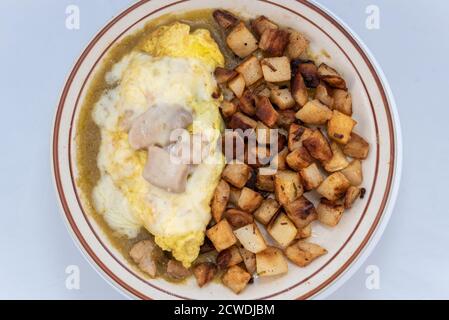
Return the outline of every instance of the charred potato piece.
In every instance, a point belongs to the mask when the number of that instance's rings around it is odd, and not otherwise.
[[[319,85],[320,81],[320,79],[318,73],[318,69],[314,62],[310,61],[294,60],[293,62],[292,60],[293,70],[296,72],[300,72],[304,80],[306,87],[311,88],[315,88]]]
[[[333,154],[332,158],[328,161],[324,163],[324,167],[326,171],[330,172],[334,172],[339,171],[345,168],[349,165],[349,163],[340,147],[336,142],[332,142],[331,145],[331,149]]]
[[[334,110],[331,118],[328,123],[327,129],[329,138],[341,144],[347,144],[351,136],[352,129],[358,123],[350,117],[336,110]]]
[[[301,169],[300,174],[303,186],[304,186],[305,190],[309,191],[317,188],[324,180],[323,176],[320,171],[316,163],[312,163],[312,164],[305,168]]]
[[[290,29],[288,29],[289,35],[289,43],[286,49],[286,55],[291,59],[296,59],[300,57],[306,50],[309,45],[309,40],[301,33],[297,31]]]
[[[238,107],[240,111],[251,117],[255,115],[256,113],[256,109],[254,104],[255,102],[255,98],[253,94],[250,90],[246,90],[240,98],[239,97],[239,102]]]
[[[215,221],[218,222],[220,221],[229,201],[230,191],[230,187],[228,183],[224,180],[222,179],[217,186],[215,190],[211,205],[211,209],[212,215]]]
[[[313,100],[308,102],[296,113],[296,117],[300,120],[307,124],[316,125],[320,125],[324,124],[331,119],[333,115],[332,111],[318,100]]]
[[[248,56],[252,53],[257,50],[258,46],[257,44],[257,40],[243,22],[240,22],[234,27],[227,37],[226,42],[229,47],[235,54],[241,58],[244,58]]]
[[[318,193],[327,199],[331,201],[335,201],[341,198],[345,194],[347,190],[351,185],[349,181],[343,174],[339,172],[335,172],[326,178],[320,186],[316,189]]]
[[[273,175],[261,174],[260,169],[257,174],[256,181],[256,186],[258,190],[270,192],[274,192],[274,177]]]
[[[272,222],[268,225],[267,230],[271,237],[282,247],[287,247],[295,238],[298,232],[297,228],[293,223],[287,216],[285,213],[279,213]]]
[[[333,227],[338,224],[345,209],[343,204],[327,200],[326,198],[322,198],[318,206],[317,205],[318,220],[322,223],[328,226]]]
[[[247,165],[242,163],[229,163],[225,168],[222,174],[224,180],[234,186],[238,188],[243,188],[247,182],[250,177],[251,172],[251,168]]]
[[[347,191],[344,198],[344,205],[345,209],[347,209],[351,208],[353,204],[359,197],[361,193],[361,188],[353,186],[351,186]]]
[[[308,225],[298,231],[296,238],[297,239],[304,239],[308,238],[312,236],[312,229],[311,224]]]
[[[277,125],[281,128],[288,130],[291,125],[296,121],[296,112],[293,110],[279,110],[278,113],[278,120]]]
[[[305,267],[319,257],[327,253],[327,250],[316,244],[311,243],[303,241],[298,241],[287,248],[285,251],[287,258],[300,267]]]
[[[313,221],[317,219],[317,215],[316,210],[312,202],[302,195],[301,197],[294,201],[284,206],[287,215],[299,230],[307,226]]]
[[[310,129],[306,127],[294,123],[289,127],[288,140],[288,148],[291,152],[292,151],[299,148],[303,146],[303,141],[312,135],[313,131]]]
[[[263,251],[256,254],[257,274],[262,277],[269,276],[273,276],[288,273],[288,266],[287,261],[284,256],[282,251],[275,247],[268,247]]]
[[[269,198],[269,199],[264,200],[259,208],[254,212],[254,216],[256,220],[265,225],[269,223],[279,210],[280,206],[280,204],[274,199]]]
[[[301,107],[305,105],[308,101],[309,100],[308,95],[307,87],[306,87],[303,76],[299,70],[297,70],[291,81],[291,92],[294,99],[297,103]]]
[[[204,262],[198,264],[193,267],[193,273],[196,279],[197,283],[200,288],[202,287],[214,279],[217,273],[217,267],[214,263],[208,262]]]
[[[253,253],[247,250],[242,246],[239,246],[239,251],[242,258],[247,271],[251,274],[254,274],[256,271],[256,255]]]
[[[229,248],[222,251],[217,255],[216,262],[217,266],[221,269],[225,269],[232,266],[236,265],[242,262],[243,260],[237,247],[233,246]]]
[[[333,108],[334,104],[334,99],[331,88],[324,82],[322,82],[316,87],[315,98],[325,105],[330,108]]]
[[[284,170],[285,171],[278,171],[275,176],[274,180],[275,194],[277,201],[284,206],[295,200],[300,197],[303,193],[303,188],[301,183],[299,174],[296,172]]]
[[[348,91],[339,89],[334,89],[333,92],[333,100],[334,102],[332,108],[339,111],[344,114],[351,116],[352,114],[352,99],[351,95]]]
[[[353,132],[352,131],[350,138],[348,142],[344,147],[343,152],[348,156],[358,159],[364,159],[368,156],[369,148],[369,143],[365,140],[359,135]]]
[[[238,203],[238,207],[244,211],[251,213],[255,211],[261,204],[263,200],[263,197],[257,192],[251,189],[245,187],[244,189],[243,187]]]
[[[236,265],[231,267],[223,274],[222,279],[222,283],[229,288],[235,293],[237,294],[243,291],[246,287],[252,276],[242,268]]]
[[[303,140],[303,144],[307,149],[311,155],[311,156],[320,161],[325,162],[331,160],[333,155],[329,143],[319,129],[312,132],[307,138]]]
[[[224,216],[229,223],[234,229],[238,229],[254,222],[254,219],[252,215],[246,212],[236,209],[228,209],[224,214]]]
[[[239,73],[234,70],[231,70],[220,67],[217,67],[214,73],[217,83],[222,84],[226,83],[236,77],[238,74]]]
[[[270,95],[270,99],[279,109],[284,110],[289,109],[294,107],[296,103],[292,96],[291,92],[288,88],[284,89],[280,89],[276,88],[272,89]]]
[[[233,231],[236,237],[240,242],[245,249],[253,253],[257,253],[265,250],[267,246],[265,240],[262,235],[256,224],[253,223]]]
[[[235,244],[237,240],[234,234],[230,225],[227,220],[223,219],[215,225],[206,231],[206,234],[213,244],[216,250],[219,252],[228,248]]]
[[[214,19],[222,28],[227,29],[235,25],[239,22],[239,19],[237,18],[231,13],[225,10],[215,10],[213,13],[213,17]]]
[[[363,175],[361,161],[357,159],[354,159],[348,166],[342,170],[341,171],[341,172],[349,181],[353,186],[359,186],[363,181]]]
[[[266,28],[261,36],[259,44],[259,48],[265,53],[269,56],[273,57],[277,57],[282,56],[289,42],[290,35],[287,31],[278,29]]]
[[[229,123],[229,127],[235,130],[236,129],[240,129],[244,130],[251,129],[255,129],[257,126],[257,121],[256,121],[252,119],[240,112],[236,112],[232,117]]]
[[[287,156],[286,160],[289,167],[296,171],[299,171],[309,166],[314,160],[309,153],[305,147],[302,146],[290,152]]]
[[[262,69],[265,81],[270,82],[280,82],[289,81],[291,78],[291,70],[290,63],[287,57],[283,56],[281,57],[265,58],[261,61]]]
[[[252,85],[258,81],[262,78],[263,78],[263,74],[261,66],[259,61],[255,56],[251,56],[251,57],[247,59],[243,62],[237,67],[234,69],[238,72],[243,75],[247,87],[248,87]]]
[[[278,29],[278,25],[273,22],[266,17],[262,15],[251,22],[251,25],[256,34],[260,37],[267,29]]]
[[[273,107],[269,99],[269,98],[262,96],[257,96],[256,99],[256,110],[255,112],[257,117],[267,126],[271,128],[274,127],[277,122],[278,118],[278,114],[274,108]]]
[[[220,106],[221,112],[224,118],[229,118],[237,112],[237,105],[233,102],[224,100],[221,104]]]
[[[333,88],[335,88],[345,90],[347,89],[346,83],[345,81],[336,70],[332,68],[324,63],[322,63],[318,68],[318,73],[320,77],[321,80],[325,82]]]
[[[245,90],[245,80],[243,76],[243,75],[240,74],[238,75],[228,82],[228,86],[232,91],[235,95],[235,96],[239,98],[242,97],[243,94]]]

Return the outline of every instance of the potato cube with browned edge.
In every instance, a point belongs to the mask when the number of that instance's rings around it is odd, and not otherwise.
[[[291,92],[294,99],[297,103],[301,107],[305,105],[309,100],[308,91],[303,77],[300,71],[298,69],[292,80],[291,81]]]
[[[299,230],[298,231],[297,235],[295,239],[304,239],[308,238],[312,236],[312,224],[310,224]]]
[[[349,165],[349,163],[340,147],[336,142],[332,142],[331,145],[331,149],[333,154],[332,158],[328,161],[323,163],[325,170],[329,172],[334,172],[339,171],[345,168]]]
[[[288,148],[291,152],[292,151],[299,148],[303,145],[303,141],[312,135],[313,131],[313,130],[295,123],[292,123],[289,128],[288,139]]]
[[[343,152],[348,156],[358,159],[365,159],[368,155],[369,150],[369,146],[368,142],[359,135],[353,132],[352,132],[350,138],[348,142],[344,147]]]
[[[213,244],[216,250],[219,252],[228,248],[235,244],[237,240],[230,225],[227,220],[223,219],[215,225],[206,231],[206,234]]]
[[[231,163],[226,166],[222,174],[223,179],[225,180],[232,185],[238,188],[243,188],[249,179],[251,174],[251,168],[247,165],[243,163],[239,163],[235,162],[236,163]]]
[[[318,100],[313,100],[308,102],[296,113],[296,117],[300,120],[307,124],[316,125],[320,125],[324,124],[331,119],[333,114],[332,111]]]
[[[217,266],[221,269],[225,269],[232,266],[236,265],[242,262],[243,260],[242,256],[241,256],[240,252],[236,246],[233,246],[229,248],[222,251],[217,255],[216,260]]]
[[[332,159],[333,154],[328,141],[319,129],[316,129],[305,139],[302,142],[311,155],[311,156],[320,161],[324,162],[328,161]]]
[[[303,193],[303,188],[301,183],[299,174],[297,172],[285,170],[277,172],[274,179],[275,195],[278,202],[284,206],[295,200],[300,197]]]
[[[254,222],[254,217],[250,213],[240,210],[234,208],[230,208],[224,213],[224,217],[232,227],[234,229],[238,229]]]
[[[283,129],[288,130],[291,125],[296,121],[296,115],[295,117],[296,112],[292,109],[287,109],[289,110],[278,110],[279,117],[278,118],[278,126]]]
[[[313,221],[317,219],[317,215],[315,207],[312,202],[302,195],[301,197],[294,201],[284,206],[285,212],[286,210],[287,215],[297,228],[299,230],[307,226]]]
[[[309,153],[305,147],[302,146],[297,149],[294,150],[290,153],[288,155],[286,159],[287,163],[289,167],[296,171],[299,171],[309,166],[314,160]]]
[[[300,267],[305,267],[319,257],[327,253],[327,250],[316,244],[308,242],[302,241],[298,241],[287,248],[285,251],[287,258]]]
[[[240,64],[240,65],[235,68],[236,71],[243,75],[247,87],[251,86],[262,78],[263,78],[263,74],[260,62],[255,56],[251,56]]]
[[[219,24],[221,28],[227,29],[235,25],[239,22],[239,19],[234,16],[233,14],[228,11],[224,10],[215,10],[213,13],[214,20]]]
[[[251,278],[250,274],[238,265],[236,265],[231,267],[223,274],[222,279],[222,283],[229,288],[235,293],[237,294],[243,291],[246,287]]]
[[[344,204],[336,202],[327,200],[326,198],[322,198],[317,206],[318,220],[322,223],[328,226],[332,227],[336,226],[339,222],[344,211]]]
[[[256,104],[256,110],[255,112],[257,117],[267,126],[271,128],[275,126],[277,122],[278,117],[278,113],[277,112],[273,107],[268,97],[262,96],[257,96],[255,100]]]
[[[315,94],[315,98],[325,105],[330,108],[333,108],[334,102],[334,97],[333,97],[331,88],[324,82],[319,82],[321,83],[317,86]]]
[[[254,103],[255,103],[255,97],[251,90],[245,90],[241,97],[238,100],[238,107],[239,111],[240,111],[251,117],[255,115],[256,111]]]
[[[329,137],[333,140],[341,144],[347,144],[351,136],[352,131],[357,122],[350,117],[336,110],[334,110],[331,118],[328,123],[327,129]]]
[[[274,192],[274,175],[262,174],[259,168],[256,179],[256,186],[258,190],[270,192]]]
[[[281,213],[277,215],[273,221],[268,225],[267,230],[270,235],[281,247],[285,247],[289,245],[295,238],[298,232],[298,231],[293,222],[289,219],[285,213],[281,212]]]
[[[291,71],[290,62],[287,57],[275,57],[271,58],[266,58],[261,61],[262,68],[264,79],[268,82],[280,82],[289,81],[291,78]]]
[[[309,45],[309,40],[301,33],[292,29],[288,29],[289,35],[289,43],[286,49],[286,55],[291,59],[296,59],[300,57],[306,50]]]
[[[217,67],[214,72],[214,73],[217,83],[222,84],[226,83],[234,78],[238,75],[238,72],[234,70],[230,70],[225,68],[219,67]]]
[[[285,170],[287,169],[286,158],[288,154],[288,150],[289,149],[285,148],[273,157],[271,163],[270,167],[274,168],[278,170]]]
[[[340,199],[351,185],[348,179],[340,172],[335,172],[326,178],[320,186],[316,189],[318,193],[330,201],[334,201]]]
[[[334,89],[333,92],[333,97],[334,103],[332,107],[333,109],[337,110],[346,115],[351,116],[352,114],[352,99],[351,95],[348,91],[339,89]]]
[[[230,188],[230,194],[228,203],[235,207],[237,207],[239,198],[240,198],[241,193],[241,189],[236,188],[232,186]]]
[[[255,129],[257,125],[257,121],[256,121],[240,112],[235,112],[237,113],[233,114],[231,119],[229,123],[229,127],[235,130],[238,129],[246,130],[249,129]]]
[[[317,188],[324,180],[324,178],[316,163],[312,163],[312,164],[305,168],[301,169],[300,174],[302,183],[305,189],[305,190],[309,191]]]
[[[255,211],[261,204],[263,200],[263,197],[257,192],[249,188],[246,187],[242,189],[242,191],[240,197],[238,201],[238,207],[242,210],[251,213]]]
[[[341,172],[349,181],[353,186],[359,186],[363,181],[363,175],[361,161],[357,159],[354,159],[348,166],[342,170],[341,171]]]
[[[264,250],[267,246],[265,240],[256,224],[253,223],[233,231],[235,235],[240,242],[244,248],[253,253],[257,253]]]
[[[282,56],[289,42],[289,34],[287,31],[283,30],[270,28],[266,28],[261,36],[259,43],[259,47],[263,52],[269,56],[273,57],[277,57]]]
[[[220,106],[221,112],[224,118],[228,118],[232,116],[236,113],[238,109],[236,104],[233,102],[224,100],[221,104]]]
[[[293,71],[296,67],[297,71],[298,72],[302,75],[305,85],[308,88],[317,88],[320,83],[320,81],[318,73],[318,69],[314,62],[310,60],[309,61],[305,61],[300,59],[296,59],[292,61],[292,67]]]
[[[347,209],[351,208],[354,203],[360,196],[361,192],[361,188],[353,186],[351,186],[347,191],[344,198],[344,205],[345,209]]]
[[[270,29],[278,29],[278,25],[273,22],[266,17],[262,15],[257,18],[251,22],[251,25],[254,30],[259,37],[263,34],[265,30]]]
[[[318,68],[318,73],[320,77],[321,80],[325,82],[329,85],[334,88],[345,90],[347,89],[346,83],[345,81],[336,70],[332,68],[324,63],[322,63]]]
[[[228,82],[228,86],[232,91],[235,95],[235,96],[239,98],[242,97],[243,93],[244,93],[246,84],[245,85],[245,80],[243,76],[244,75],[239,74],[239,75],[235,77],[231,80]]]
[[[196,279],[197,283],[200,288],[204,286],[206,284],[214,279],[216,274],[217,274],[217,267],[214,263],[208,262],[201,262],[203,263],[196,264],[193,268],[193,273]]]
[[[257,274],[262,277],[268,276],[272,276],[284,274],[288,272],[288,264],[286,259],[283,253],[279,248],[273,247],[267,247],[265,250],[256,254]]]
[[[240,245],[238,249],[243,260],[244,266],[245,264],[246,269],[250,274],[254,274],[256,271],[256,255],[253,253],[247,250],[242,246]]]
[[[287,88],[283,89],[275,88],[271,90],[270,95],[270,99],[279,109],[284,110],[289,109],[294,107],[296,103],[289,89]]]
[[[272,219],[276,214],[279,211],[280,205],[275,199],[269,198],[265,200],[264,200],[259,208],[254,212],[254,216],[256,220],[265,225],[267,225]]]
[[[257,40],[243,22],[236,25],[227,37],[226,41],[230,49],[237,55],[241,58],[244,58],[248,56],[252,53],[258,48],[258,44]]]
[[[218,222],[220,221],[228,203],[229,198],[230,194],[230,187],[228,183],[222,179],[217,186],[215,190],[211,205],[211,209],[212,215],[215,221]]]

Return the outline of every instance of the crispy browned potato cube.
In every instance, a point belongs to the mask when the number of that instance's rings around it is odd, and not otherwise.
[[[217,81],[217,83],[222,84],[226,83],[238,75],[238,72],[224,68],[220,67],[217,67],[215,70],[214,74]]]
[[[353,186],[351,186],[347,191],[344,198],[344,205],[345,209],[347,209],[351,208],[353,204],[359,197],[361,193],[361,188]]]
[[[254,218],[251,214],[244,211],[232,208],[233,209],[229,209],[224,213],[224,217],[228,222],[234,229],[238,229],[254,222]]]
[[[326,123],[327,121],[331,119],[333,114],[332,111],[318,100],[313,100],[308,102],[296,113],[296,117],[302,121],[307,124],[317,125],[321,125]]]
[[[263,200],[263,197],[257,192],[249,188],[245,187],[244,189],[243,187],[238,203],[238,207],[244,211],[251,213],[255,211],[261,204]]]
[[[259,61],[256,56],[251,56],[240,64],[239,66],[235,68],[236,71],[242,74],[245,80],[246,86],[251,86],[262,78],[263,78],[263,74],[261,66]]]
[[[225,168],[222,174],[224,180],[225,180],[232,185],[238,188],[243,188],[249,179],[250,177],[251,172],[251,168],[247,165],[243,163],[229,163]]]
[[[278,126],[283,129],[288,130],[292,123],[293,124],[296,120],[296,113],[294,110],[288,109],[290,110],[278,110]]]
[[[316,189],[319,194],[331,201],[335,201],[339,199],[344,195],[347,190],[351,185],[349,181],[343,174],[339,172],[335,172],[326,178],[320,186]]]
[[[222,279],[223,284],[229,288],[235,293],[237,294],[243,291],[246,287],[251,278],[251,275],[242,268],[236,265],[231,267],[223,274]]]
[[[240,197],[241,191],[242,190],[231,186],[230,189],[230,194],[228,203],[236,207],[237,207],[238,201]]]
[[[352,99],[351,95],[348,91],[339,89],[334,89],[333,92],[333,97],[334,103],[332,107],[333,109],[337,110],[346,115],[351,116],[352,114]]]
[[[284,256],[283,251],[275,247],[268,247],[263,251],[256,254],[257,274],[262,277],[269,276],[273,276],[288,273],[288,265],[287,261]]]
[[[309,100],[307,87],[306,87],[303,76],[299,70],[297,70],[297,71],[293,78],[291,82],[291,92],[294,99],[298,104],[301,107],[305,105],[308,101]]]
[[[275,131],[271,131],[273,130],[267,126],[262,122],[258,120],[256,130],[256,139],[258,144],[261,145],[268,145],[272,143],[272,139],[276,138],[275,137]]]
[[[255,51],[258,47],[257,40],[243,22],[240,22],[234,27],[227,37],[226,41],[229,47],[235,54],[241,58],[245,58]]]
[[[338,224],[345,209],[343,204],[327,200],[326,198],[322,198],[316,209],[318,214],[318,220],[322,223],[328,226],[334,227]]]
[[[268,82],[278,82],[289,81],[291,78],[291,71],[290,62],[287,57],[284,56],[282,57],[264,58],[261,62],[264,79]]]
[[[285,170],[287,169],[286,158],[288,154],[288,150],[287,148],[283,148],[278,154],[274,156],[271,162],[271,165],[272,167],[277,169],[278,170]]]
[[[289,42],[289,34],[287,31],[278,29],[266,28],[261,36],[259,43],[259,48],[265,53],[269,56],[273,57],[277,57],[282,56]]]
[[[274,179],[275,195],[278,202],[284,206],[297,199],[303,194],[303,188],[301,183],[299,174],[296,172],[286,170],[282,170],[277,172]]]
[[[256,99],[256,116],[266,125],[271,128],[275,126],[277,122],[278,117],[278,113],[276,111],[273,107],[268,97],[262,96],[257,96]]]
[[[301,197],[294,201],[284,206],[286,212],[288,217],[290,218],[297,228],[299,230],[310,224],[313,221],[317,219],[317,215],[316,210],[312,202],[302,195]]]
[[[251,22],[251,25],[256,34],[260,37],[264,32],[265,30],[270,29],[278,29],[278,25],[273,22],[266,17],[262,15]]]
[[[211,209],[212,215],[215,221],[218,222],[220,221],[225,210],[229,199],[230,193],[230,187],[228,183],[224,180],[222,179],[217,186],[215,190],[211,205]]]
[[[346,83],[345,81],[336,70],[332,68],[324,63],[322,63],[318,68],[318,73],[320,77],[320,79],[327,83],[329,85],[334,88],[345,90],[347,89]]]
[[[254,216],[256,220],[265,225],[267,225],[272,219],[276,214],[279,211],[280,205],[275,199],[267,198],[269,199],[264,200],[259,208],[254,212]]]
[[[359,186],[363,181],[363,173],[362,168],[361,161],[357,159],[354,159],[348,166],[342,170],[341,171],[341,172],[349,181],[353,186]]]
[[[347,144],[351,136],[352,129],[358,123],[350,117],[336,110],[334,110],[331,118],[328,123],[327,127],[328,135],[331,139],[341,144]]]
[[[312,236],[312,229],[311,224],[310,224],[299,230],[298,231],[296,238],[297,240],[301,239],[305,239],[308,238]]]
[[[260,169],[257,174],[256,181],[256,186],[258,190],[270,192],[274,192],[274,175],[262,174],[261,175]]]
[[[231,101],[227,101],[225,100],[221,103],[220,107],[222,114],[224,118],[228,118],[235,114],[237,111],[237,105]]]
[[[287,248],[285,251],[287,258],[300,267],[305,267],[319,257],[327,253],[327,250],[316,244],[308,242],[302,241],[298,241]]]
[[[215,225],[206,231],[206,234],[213,244],[216,250],[219,252],[230,247],[235,244],[237,240],[230,225],[227,220],[223,219]]]
[[[245,90],[245,80],[243,76],[243,75],[240,74],[238,75],[228,82],[228,86],[232,91],[235,95],[235,96],[239,98],[242,97],[243,94]]]
[[[300,72],[303,78],[306,87],[311,88],[316,88],[320,83],[320,79],[318,73],[318,69],[314,62],[312,61],[304,61],[300,59],[296,59],[298,60],[293,60],[292,63],[293,73],[295,73],[295,68],[297,68],[297,72]]]
[[[310,129],[306,127],[299,125],[295,123],[292,123],[289,128],[288,141],[288,148],[291,152],[292,151],[299,148],[303,145],[303,141],[312,135],[313,131]]]
[[[324,82],[322,82],[316,87],[315,98],[325,105],[330,108],[333,108],[334,104],[334,99],[331,88]]]
[[[239,249],[240,255],[241,255],[245,266],[247,271],[251,274],[254,274],[256,271],[256,255],[253,253],[247,250],[242,246],[240,245],[238,249]]]
[[[333,154],[332,158],[328,161],[323,163],[325,170],[329,172],[334,172],[339,171],[345,168],[349,165],[349,163],[340,147],[336,142],[332,142],[331,145],[331,149]]]
[[[368,156],[369,148],[369,143],[359,135],[353,132],[352,132],[350,138],[348,142],[344,147],[343,152],[348,156],[358,159],[364,159]]]
[[[303,140],[302,144],[305,146],[311,155],[311,156],[320,161],[324,162],[328,161],[332,158],[333,154],[328,141],[324,136],[318,128],[312,132],[307,138]]]
[[[317,188],[324,180],[323,176],[316,163],[311,163],[308,167],[301,169],[300,174],[302,183],[305,189],[305,190],[309,191]]]
[[[215,20],[222,28],[227,29],[235,25],[239,22],[239,19],[234,16],[233,14],[228,11],[224,10],[216,10],[213,12],[213,16]]]
[[[255,129],[257,126],[257,121],[254,120],[240,112],[236,112],[232,117],[229,123],[229,127],[235,130],[236,129],[240,129],[244,130],[251,129]]]
[[[295,238],[298,232],[296,227],[293,223],[287,216],[285,213],[281,213],[276,216],[272,222],[268,225],[267,230],[271,237],[282,247],[287,247]]]
[[[238,100],[239,101],[238,105],[238,109],[242,112],[251,117],[255,115],[256,113],[256,109],[254,104],[255,102],[255,97],[251,91],[249,90],[245,90],[243,94]]]
[[[309,166],[314,160],[309,153],[305,147],[302,146],[298,148],[289,153],[286,159],[287,163],[289,167],[296,171],[299,171]]]
[[[299,58],[306,50],[309,45],[309,41],[304,35],[299,32],[292,29],[288,29],[289,35],[289,43],[286,49],[286,54],[291,60]]]
[[[291,92],[288,88],[282,89],[275,88],[271,90],[270,97],[271,100],[279,109],[284,110],[289,109],[294,107],[296,103],[292,96]]]
[[[255,223],[253,223],[233,231],[237,238],[245,249],[253,253],[257,253],[265,250],[267,246],[265,240],[262,235],[259,229]]]
[[[232,266],[236,265],[242,262],[243,260],[242,256],[241,256],[240,252],[236,246],[232,246],[232,247],[226,249],[222,251],[218,254],[216,258],[216,262],[217,266],[221,269],[225,269]]]
[[[216,274],[217,274],[217,267],[214,263],[208,262],[201,262],[203,263],[196,264],[193,268],[193,273],[196,279],[197,283],[200,288],[214,279]]]

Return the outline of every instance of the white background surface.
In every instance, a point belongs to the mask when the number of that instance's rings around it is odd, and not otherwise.
[[[70,238],[59,212],[50,169],[50,137],[54,111],[66,76],[81,50],[104,24],[133,1],[125,0],[0,0],[0,197],[1,201],[0,240],[0,298],[7,299],[21,298],[64,299],[122,299],[123,297],[105,282],[88,264]],[[372,254],[356,274],[329,298],[336,299],[351,299],[449,298],[449,187],[448,97],[449,91],[449,2],[442,0],[318,0],[345,21],[361,38],[371,50],[383,69],[395,95],[403,130],[404,162],[402,182],[396,207],[383,237]],[[81,11],[81,28],[75,32],[65,29],[65,9],[68,4],[77,4]],[[65,285],[66,275],[65,270],[68,265],[78,265],[81,273],[80,290],[68,290]],[[380,8],[381,25],[379,30],[369,30],[365,27],[366,7],[373,4]],[[371,264],[380,269],[380,290],[370,290],[365,287],[366,269]]]

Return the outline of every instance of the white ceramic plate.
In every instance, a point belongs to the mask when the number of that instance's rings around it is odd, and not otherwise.
[[[96,269],[117,288],[129,297],[147,299],[236,299],[236,295],[220,284],[213,283],[202,289],[196,286],[194,279],[185,284],[172,284],[160,279],[150,280],[138,273],[108,241],[101,229],[87,214],[83,209],[75,182],[77,174],[75,162],[75,123],[85,94],[93,75],[100,64],[102,58],[111,46],[125,36],[139,29],[150,20],[168,13],[177,13],[202,8],[228,8],[249,17],[263,14],[278,22],[304,32],[311,41],[311,48],[317,53],[323,48],[330,54],[331,60],[321,56],[321,60],[337,68],[347,81],[354,101],[354,118],[359,122],[355,130],[372,143],[368,159],[363,162],[364,186],[367,190],[366,196],[344,215],[339,225],[332,229],[315,224],[312,240],[328,249],[329,253],[305,268],[291,266],[287,276],[258,280],[237,297],[244,299],[288,299],[323,298],[351,275],[371,251],[381,235],[391,213],[399,184],[401,164],[401,142],[399,122],[392,95],[382,73],[373,58],[361,42],[346,26],[327,11],[310,2],[289,0],[276,1],[202,0],[171,1],[167,0],[147,0],[138,3],[127,9],[105,26],[91,42],[79,58],[66,82],[55,117],[53,137],[52,159],[56,186],[68,228],[81,250]]]

